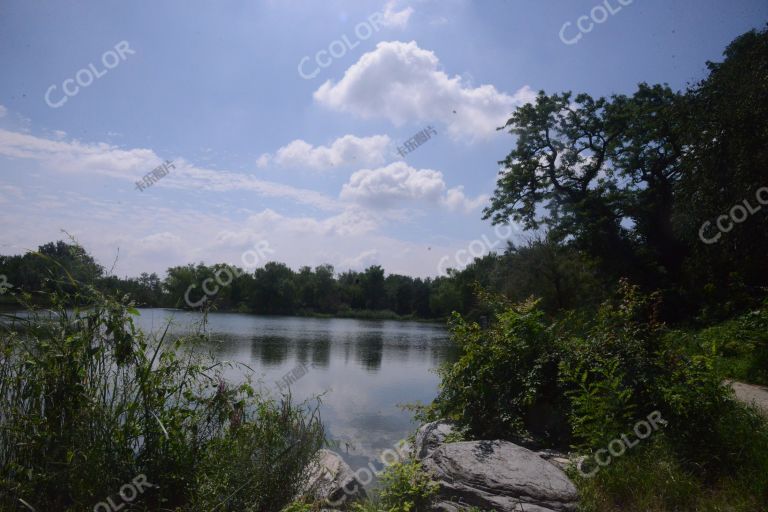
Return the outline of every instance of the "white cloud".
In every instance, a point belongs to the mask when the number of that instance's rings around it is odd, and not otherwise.
[[[352,208],[341,213],[321,220],[310,217],[286,217],[270,209],[266,209],[258,214],[250,216],[246,223],[250,232],[265,232],[279,226],[281,231],[304,237],[309,234],[341,237],[362,235],[373,231],[377,226],[377,221],[371,214],[356,208]]]
[[[428,240],[411,242],[383,234],[380,230],[385,219],[376,213],[353,206],[339,213],[315,216],[283,214],[270,209],[259,211],[244,210],[237,215],[206,211],[197,205],[181,207],[146,201],[117,202],[111,199],[92,197],[76,191],[61,190],[54,196],[38,193],[36,189],[24,189],[24,201],[11,201],[5,204],[0,220],[0,230],[3,234],[2,253],[8,253],[10,246],[14,254],[63,237],[62,229],[73,235],[102,264],[111,269],[118,255],[114,274],[122,276],[152,271],[162,275],[168,267],[203,261],[209,264],[220,262],[244,266],[242,254],[265,240],[273,251],[266,259],[283,262],[296,269],[303,265],[333,264],[339,272],[350,268],[361,269],[373,264],[380,264],[389,272],[419,276],[436,275],[441,258],[467,246],[468,241],[432,237]],[[8,188],[11,197],[20,191]],[[46,209],[38,206],[48,201]]]
[[[258,167],[265,167],[271,161],[282,167],[301,168],[316,170],[325,170],[346,165],[380,165],[386,160],[387,150],[390,145],[390,138],[385,135],[377,135],[369,137],[357,137],[353,135],[345,135],[332,142],[330,146],[314,146],[300,139],[295,140],[277,150],[274,156],[264,153],[257,162]]]
[[[256,164],[258,168],[264,168],[268,166],[271,159],[271,155],[268,153],[263,153],[257,160]]]
[[[1,105],[0,106],[0,118],[4,117],[7,113],[7,109],[5,106]]]
[[[380,259],[379,251],[375,250],[367,250],[351,258],[344,259],[341,263],[341,267],[344,269],[350,269],[360,271],[371,266],[379,263]]]
[[[416,169],[399,160],[383,168],[359,170],[351,175],[348,182],[343,185],[340,197],[344,199],[375,209],[391,209],[403,203],[427,203],[432,205],[439,204],[453,210],[470,211],[487,201],[486,195],[471,200],[466,197],[461,186],[448,189],[441,172],[429,169]]]
[[[452,210],[470,212],[486,204],[489,200],[489,196],[485,194],[482,194],[473,199],[467,198],[463,192],[464,186],[458,186],[448,190],[444,199],[443,204]]]
[[[486,137],[496,132],[496,128],[503,125],[516,107],[534,99],[536,94],[526,85],[511,95],[498,91],[492,84],[473,87],[459,76],[450,77],[439,69],[439,60],[433,52],[420,48],[415,41],[408,42],[392,41],[378,43],[376,49],[361,56],[359,60],[347,69],[342,79],[335,83],[327,80],[314,94],[314,100],[328,108],[366,118],[384,117],[398,126],[408,122],[437,120],[446,124],[452,136]]]
[[[407,7],[399,11],[395,11],[396,0],[389,0],[385,5],[384,11],[382,13],[383,17],[382,26],[402,29],[406,27],[410,18],[414,11],[413,7]]]
[[[268,257],[294,267],[331,263],[341,270],[379,263],[389,272],[423,276],[435,274],[439,255],[451,251],[437,240],[410,242],[381,232],[389,224],[413,221],[413,215],[397,217],[403,210],[377,208],[372,205],[379,199],[405,203],[403,208],[467,208],[474,200],[466,198],[460,187],[448,189],[439,171],[412,169],[400,161],[349,181],[343,194],[355,200],[339,200],[316,191],[253,178],[249,174],[196,167],[180,157],[167,156],[177,167],[154,186],[167,188],[163,194],[143,195],[134,191],[132,182],[162,161],[152,149],[124,149],[109,144],[83,143],[76,140],[55,140],[0,130],[0,158],[7,167],[31,168],[20,159],[37,162],[35,182],[3,183],[8,174],[0,175],[0,201],[3,207],[0,227],[6,247],[33,248],[48,241],[62,239],[62,229],[76,237],[101,263],[111,268],[117,255],[116,275],[136,275],[142,271],[163,273],[168,267],[201,261],[240,264],[243,252],[265,239],[275,252]],[[264,196],[281,198],[318,208],[321,213],[298,212],[291,203],[279,203],[271,209],[221,208],[228,202],[213,194],[200,194],[197,201],[174,202],[174,189],[212,192],[251,191]],[[62,173],[111,178],[114,184],[109,195],[103,197],[100,183],[95,196],[79,188],[55,187]],[[389,182],[376,173],[393,173]]]
[[[22,200],[24,197],[23,191],[18,187],[10,185],[0,185],[0,204],[15,200]]]
[[[160,251],[170,249],[178,246],[183,241],[180,237],[170,232],[164,231],[140,238],[136,242],[142,250],[149,251]]]
[[[150,149],[137,148],[125,150],[105,143],[84,144],[78,141],[57,141],[0,129],[0,156],[37,160],[56,172],[87,173],[107,176],[133,182],[137,181],[162,162],[162,158]],[[208,169],[195,166],[181,158],[176,158],[172,161],[177,168],[153,186],[180,189],[199,189],[222,192],[236,190],[246,190],[268,197],[284,198],[325,210],[339,210],[343,207],[336,201],[318,192],[269,181],[256,179],[249,175],[229,171]]]

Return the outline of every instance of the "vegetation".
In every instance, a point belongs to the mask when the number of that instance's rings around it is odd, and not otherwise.
[[[385,468],[381,476],[382,487],[375,499],[367,502],[353,504],[352,511],[357,512],[414,512],[427,509],[438,488],[421,466],[419,462],[412,460],[408,460],[395,463]]]
[[[485,297],[496,316],[486,329],[455,314],[452,324],[453,337],[462,351],[458,361],[441,367],[441,390],[435,401],[420,412],[423,419],[450,418],[469,431],[471,439],[505,439],[532,446],[591,453],[632,430],[635,424],[656,410],[668,425],[591,479],[574,470],[572,475],[586,496],[585,510],[724,510],[716,506],[738,495],[739,507],[727,510],[758,510],[768,502],[768,419],[734,400],[726,386],[713,334],[720,328],[712,328],[693,335],[701,343],[694,343],[657,321],[658,297],[647,297],[625,281],[616,300],[605,303],[595,318],[586,320],[571,314],[560,320],[547,320],[534,301],[514,305],[499,297]],[[748,316],[762,318],[768,312],[768,304]],[[751,352],[748,367],[752,367],[763,354]],[[700,501],[701,509],[690,505]]]
[[[469,438],[502,438],[529,445],[591,453],[631,430],[637,421],[658,410],[668,425],[589,479],[574,471],[586,511],[763,510],[768,506],[768,425],[764,416],[734,400],[723,380],[730,377],[768,384],[768,235],[764,197],[768,140],[768,30],[745,33],[728,46],[723,63],[708,63],[709,76],[684,92],[663,85],[640,84],[635,94],[596,98],[583,94],[540,92],[534,103],[520,107],[503,127],[517,137],[484,215],[495,224],[520,223],[533,234],[528,242],[478,259],[435,280],[386,274],[380,266],[338,274],[330,265],[295,270],[275,261],[237,277],[211,299],[216,308],[258,313],[438,318],[449,316],[460,359],[440,369],[440,395],[419,413],[424,419],[453,418]],[[79,246],[61,242],[43,245],[37,254],[0,257],[0,271],[13,285],[13,301],[51,304],[56,314],[48,319],[35,314],[3,328],[0,391],[1,508],[15,507],[21,499],[43,510],[78,510],[112,494],[139,473],[157,486],[141,498],[148,509],[309,510],[313,505],[290,502],[304,477],[304,468],[322,442],[322,429],[313,410],[257,395],[248,384],[232,387],[221,380],[221,364],[200,362],[165,339],[149,340],[133,328],[134,304],[184,307],[184,292],[229,267],[201,264],[170,268],[163,280],[153,274],[130,280],[111,277]],[[378,497],[357,510],[424,511],[435,489],[417,464],[409,462],[390,468]],[[742,204],[750,216],[719,232],[714,220]]]
[[[150,486],[131,502],[131,510],[278,510],[289,503],[306,477],[305,468],[325,439],[315,407],[291,404],[290,397],[275,399],[257,394],[248,382],[232,386],[222,378],[223,365],[187,350],[196,339],[149,339],[134,327],[132,316],[139,314],[130,303],[103,295],[89,286],[81,287],[70,275],[48,299],[53,308],[47,315],[30,305],[30,316],[20,317],[5,316],[0,330],[0,510],[17,510],[23,503],[36,510],[83,511],[111,499],[120,506],[120,489],[141,474]]]
[[[474,439],[502,438],[529,445],[592,453],[632,430],[635,423],[657,410],[667,425],[589,478],[574,468],[571,475],[580,489],[584,511],[754,511],[768,508],[768,418],[735,400],[724,380],[729,377],[765,384],[768,365],[768,276],[766,212],[756,192],[766,186],[764,164],[768,139],[765,117],[768,100],[768,30],[745,33],[727,48],[724,63],[709,63],[710,76],[687,91],[676,92],[663,85],[641,84],[633,95],[592,98],[589,94],[539,94],[535,102],[517,109],[504,128],[517,136],[516,146],[501,163],[504,167],[485,217],[500,225],[516,220],[527,229],[544,233],[524,247],[479,259],[463,271],[450,274],[456,285],[466,292],[463,276],[474,275],[481,288],[471,311],[454,312],[451,322],[452,336],[460,350],[459,360],[440,368],[441,388],[437,399],[417,413],[421,419],[451,418]],[[736,204],[751,215],[721,230],[706,231],[720,215],[731,215]],[[511,285],[500,276],[514,276]],[[531,281],[515,277],[526,272]]]

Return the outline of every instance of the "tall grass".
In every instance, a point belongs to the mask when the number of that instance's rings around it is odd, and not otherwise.
[[[138,313],[125,298],[106,297],[90,286],[68,282],[67,291],[50,293],[51,311],[32,310],[27,316],[10,318],[0,324],[0,510],[84,511],[109,498],[120,504],[119,489],[142,473],[153,486],[129,503],[122,510],[232,510],[277,511],[290,502],[307,478],[305,469],[325,438],[316,403],[293,404],[289,396],[275,399],[257,393],[248,381],[231,385],[222,377],[226,365],[193,349],[205,340],[205,333],[175,340],[166,333],[151,337],[135,327],[134,318]]]

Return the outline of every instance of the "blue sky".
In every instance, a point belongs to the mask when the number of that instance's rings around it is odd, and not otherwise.
[[[704,77],[706,60],[720,60],[724,48],[735,36],[768,22],[768,3],[763,0],[603,0],[485,0],[277,1],[37,2],[3,0],[0,13],[0,254],[17,254],[70,233],[102,263],[122,277],[198,261],[242,264],[242,254],[261,242],[270,244],[269,258],[297,267],[331,262],[339,271],[381,263],[387,271],[426,276],[466,261],[461,251],[476,239],[475,253],[499,237],[480,213],[494,187],[498,164],[515,143],[511,135],[494,130],[538,90],[587,92],[593,95],[632,94],[638,82],[667,83],[677,90]],[[166,159],[174,162],[169,174],[142,192],[134,184]],[[407,139],[431,125],[437,134],[403,158],[397,151]]]

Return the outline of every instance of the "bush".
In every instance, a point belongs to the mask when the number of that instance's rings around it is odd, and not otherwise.
[[[570,422],[574,439],[578,447],[591,448],[601,446],[637,421],[638,415],[645,416],[656,408],[653,386],[662,370],[655,364],[662,326],[653,320],[657,305],[655,298],[641,296],[636,288],[623,281],[619,289],[619,297],[616,303],[607,302],[600,309],[594,320],[582,329],[570,318],[560,322],[557,328],[562,356],[559,366],[562,389],[571,401]]]
[[[381,477],[382,487],[379,491],[377,497],[362,503],[354,503],[353,508],[354,512],[427,512],[434,497],[438,490],[438,484],[430,479],[429,475],[425,472],[420,463],[414,460],[400,461],[386,468]]]
[[[21,499],[38,510],[74,511],[89,510],[110,496],[119,504],[118,490],[141,474],[153,485],[131,503],[132,510],[198,510],[224,504],[223,510],[277,510],[289,503],[304,477],[304,468],[323,441],[323,428],[315,415],[285,399],[279,402],[256,394],[248,382],[233,387],[222,378],[223,364],[195,355],[194,344],[205,336],[171,340],[165,335],[153,340],[134,327],[133,317],[139,313],[123,300],[105,297],[91,288],[76,287],[73,294],[50,296],[51,314],[32,311],[26,316],[0,325],[0,510],[16,509]]]
[[[419,512],[428,510],[428,506],[438,490],[438,484],[432,481],[419,462],[410,460],[396,463],[387,467],[381,477],[383,485],[380,495],[382,504],[387,512]]]
[[[475,438],[525,440],[533,436],[548,444],[562,444],[567,438],[567,424],[564,420],[567,404],[565,397],[558,390],[558,355],[552,332],[533,299],[518,305],[508,304],[501,299],[484,295],[483,300],[495,313],[495,321],[485,330],[476,323],[467,322],[455,312],[450,325],[453,339],[461,350],[457,363],[444,365],[439,371],[441,378],[440,393],[432,405],[430,416],[449,418],[468,428]]]
[[[518,440],[529,433],[542,445],[567,440],[579,451],[584,452],[606,447],[608,441],[630,433],[635,423],[657,410],[668,424],[663,431],[653,435],[664,438],[663,455],[673,466],[670,475],[695,481],[699,493],[711,483],[744,490],[743,503],[768,502],[768,424],[764,417],[736,402],[716,369],[718,357],[715,350],[690,353],[690,342],[657,321],[660,304],[656,295],[645,296],[627,282],[621,282],[616,300],[605,303],[591,320],[572,314],[557,322],[547,322],[532,299],[520,305],[505,304],[501,299],[485,296],[484,301],[496,312],[494,321],[486,330],[455,315],[452,326],[453,337],[461,352],[458,362],[441,368],[442,383],[439,395],[422,416],[452,418],[461,427],[468,427],[473,438]],[[630,483],[618,472],[609,483],[606,471],[602,491],[621,504],[621,492],[631,493]],[[662,503],[678,503],[685,481],[678,487],[670,487]],[[654,466],[642,458],[628,463],[627,471]],[[540,411],[562,412],[561,423],[557,423],[558,416]],[[633,452],[644,453],[647,440]]]

